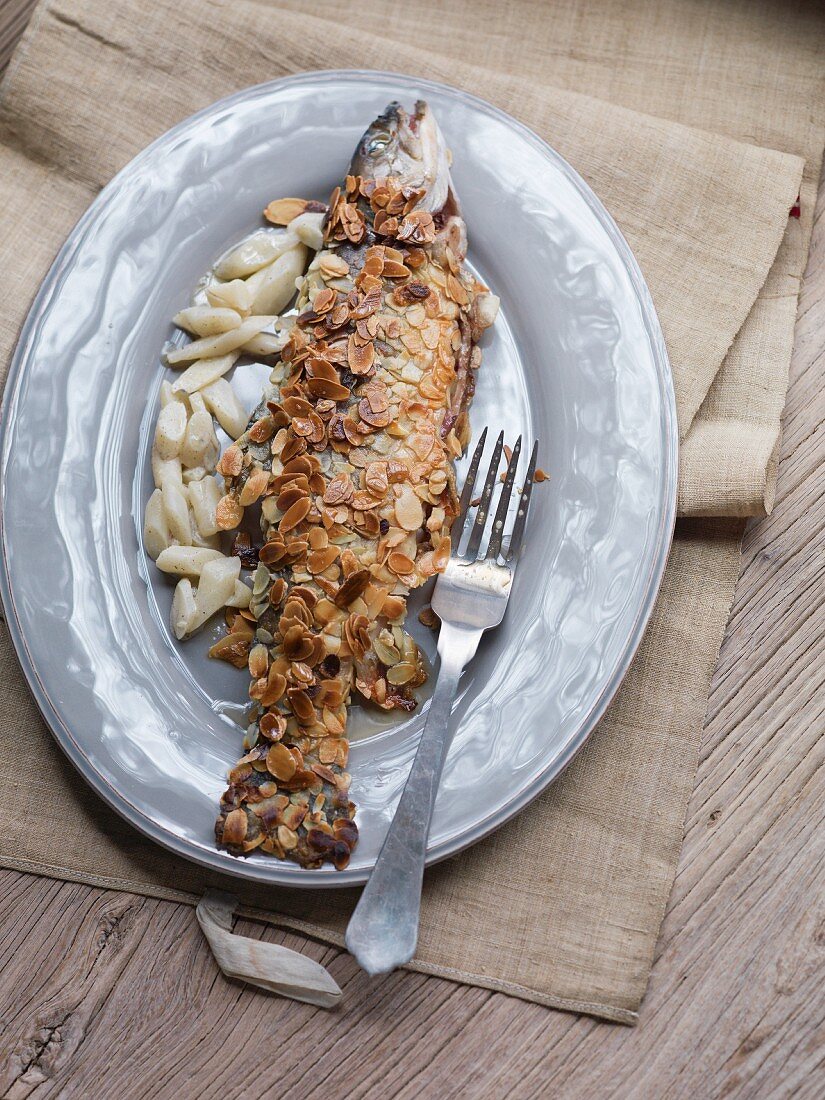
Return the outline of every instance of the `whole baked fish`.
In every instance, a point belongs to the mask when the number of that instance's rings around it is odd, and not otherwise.
[[[356,841],[355,808],[349,797],[347,710],[352,690],[384,709],[411,710],[425,673],[415,642],[404,629],[407,594],[446,566],[457,502],[453,463],[469,441],[468,409],[481,356],[474,342],[495,317],[498,301],[465,269],[466,232],[450,177],[449,154],[430,108],[420,101],[411,115],[393,102],[362,137],[344,182],[330,198],[323,245],[300,286],[297,316],[263,399],[244,435],[221,457],[227,492],[216,510],[221,528],[235,529],[249,506],[260,507],[263,536],[250,609],[256,623],[245,622],[214,647],[215,655],[248,662],[254,706],[246,753],[230,774],[216,827],[217,842],[236,855],[259,850],[314,868],[326,861],[345,868]],[[295,200],[282,200],[286,221]]]

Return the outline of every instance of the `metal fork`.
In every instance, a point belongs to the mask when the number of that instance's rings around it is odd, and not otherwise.
[[[421,890],[429,829],[439,783],[451,739],[450,716],[461,673],[475,653],[483,631],[501,624],[511,590],[514,569],[523,538],[537,458],[538,442],[534,445],[507,549],[502,551],[503,537],[521,449],[520,437],[509,461],[486,551],[480,553],[504,444],[504,433],[499,434],[465,552],[458,553],[487,436],[486,427],[473,455],[460,500],[460,511],[452,529],[453,551],[445,571],[438,576],[430,604],[442,621],[437,646],[441,664],[420,743],[394,818],[371,875],[346,931],[346,947],[368,974],[385,973],[409,961],[415,952],[418,935]]]

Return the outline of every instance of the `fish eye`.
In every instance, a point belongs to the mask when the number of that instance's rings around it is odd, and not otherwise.
[[[389,143],[389,135],[385,134],[380,134],[373,137],[370,141],[367,147],[367,153],[373,153],[381,151],[385,149]]]

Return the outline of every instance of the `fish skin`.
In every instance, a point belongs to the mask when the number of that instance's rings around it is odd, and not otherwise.
[[[359,143],[346,180],[333,194],[325,228],[326,248],[315,256],[298,294],[299,315],[268,388],[245,433],[222,459],[228,514],[235,515],[263,483],[261,559],[270,571],[252,605],[258,628],[275,641],[266,648],[267,675],[254,679],[249,694],[258,701],[254,746],[232,771],[216,825],[216,842],[238,856],[257,849],[313,868],[329,861],[342,870],[358,840],[347,772],[346,715],[352,689],[385,709],[412,709],[425,672],[414,641],[403,629],[407,593],[447,564],[450,527],[458,509],[453,462],[469,441],[468,409],[480,356],[474,344],[480,334],[478,300],[488,292],[464,267],[466,233],[450,177],[447,147],[430,109],[420,101],[411,115],[394,102],[369,127]],[[312,571],[334,555],[322,572]]]

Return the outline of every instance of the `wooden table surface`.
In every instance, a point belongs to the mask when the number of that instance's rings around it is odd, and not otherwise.
[[[254,923],[240,929],[260,938],[301,946],[329,966],[345,993],[343,1008],[331,1014],[261,993],[222,978],[187,906],[0,870],[0,1094],[9,1100],[55,1096],[139,1098],[289,1096],[481,1097],[536,1096],[603,1098],[824,1097],[825,1087],[825,725],[825,605],[822,576],[825,561],[825,192],[823,186],[800,306],[774,513],[748,528],[734,607],[713,684],[696,788],[688,812],[685,844],[639,1026],[631,1029],[553,1011],[491,992],[407,972],[370,981],[345,954]],[[23,27],[32,0],[0,0],[0,70]]]

